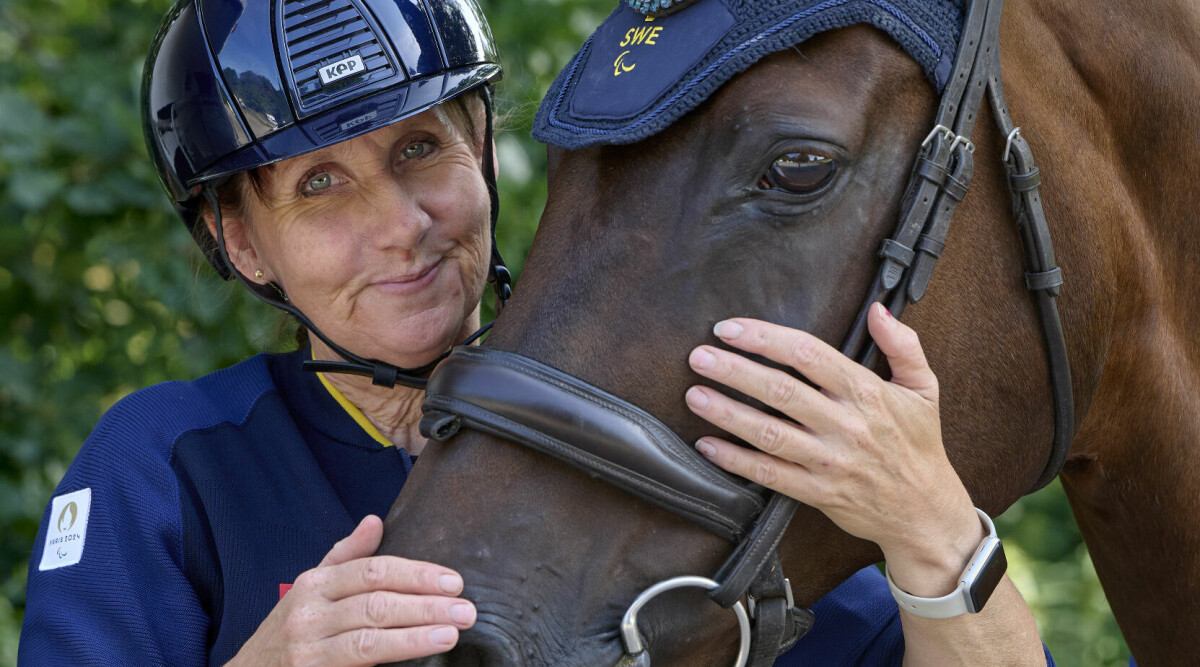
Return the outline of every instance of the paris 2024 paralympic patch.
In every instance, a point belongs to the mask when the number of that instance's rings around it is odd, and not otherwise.
[[[55,497],[52,502],[43,555],[39,567],[40,572],[78,564],[82,557],[91,503],[91,488],[85,488],[74,492]]]

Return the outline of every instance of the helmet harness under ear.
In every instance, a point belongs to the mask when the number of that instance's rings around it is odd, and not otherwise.
[[[428,380],[422,376],[427,374],[450,353],[448,349],[431,362],[416,368],[401,368],[381,360],[365,358],[350,352],[330,339],[303,312],[293,305],[281,287],[274,283],[262,285],[250,280],[239,271],[228,256],[224,237],[222,216],[214,183],[208,182],[202,188],[202,194],[213,212],[217,251],[233,275],[257,298],[289,314],[346,361],[304,361],[303,368],[307,371],[327,373],[343,373],[370,377],[375,385],[389,387],[399,384],[423,390]],[[493,92],[490,85],[484,85],[481,94],[485,108],[485,133],[483,145],[482,173],[488,190],[490,205],[491,256],[488,280],[496,293],[497,313],[505,306],[512,293],[511,276],[503,261],[496,240],[499,199],[496,181],[493,145]],[[468,346],[485,334],[494,323],[488,322],[460,343]]]

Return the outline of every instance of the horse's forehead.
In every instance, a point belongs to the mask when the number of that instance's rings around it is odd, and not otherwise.
[[[867,112],[874,102],[892,109],[898,101],[889,95],[887,99],[875,100],[881,90],[896,91],[895,86],[915,81],[919,78],[917,66],[900,51],[893,48],[888,38],[872,28],[861,26],[815,36],[801,47],[767,55],[751,68],[734,76],[712,94],[708,102],[714,110],[715,122],[732,115],[749,119],[775,115],[791,118],[853,117],[857,125],[863,114],[846,114],[848,108]],[[923,95],[932,91],[921,87],[918,92]]]
[[[854,24],[871,24],[891,35],[920,66],[940,93],[951,70],[964,14],[961,0],[697,0],[666,16],[648,16],[623,3],[607,18],[555,80],[542,103],[535,120],[534,135],[540,141],[570,149],[637,142],[659,132],[704,101],[731,78],[768,54],[786,49],[819,33]]]

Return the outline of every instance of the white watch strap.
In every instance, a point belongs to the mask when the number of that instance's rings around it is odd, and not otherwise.
[[[925,598],[912,595],[899,588],[893,581],[885,565],[885,574],[890,591],[900,607],[917,616],[934,619],[945,619],[979,611],[971,604],[969,588],[990,556],[995,550],[995,543],[999,542],[995,527],[990,517],[977,507],[975,510],[988,534],[976,550],[960,576],[957,588],[947,595],[936,598]]]

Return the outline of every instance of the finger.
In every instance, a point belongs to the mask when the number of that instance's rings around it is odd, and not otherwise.
[[[801,426],[764,413],[727,397],[710,388],[697,386],[689,389],[686,395],[688,406],[694,413],[726,431],[742,439],[763,452],[797,463],[807,463],[813,460],[815,453],[824,447],[815,437]]]
[[[689,358],[692,368],[699,374],[717,381],[756,399],[814,430],[823,433],[836,426],[836,416],[844,410],[840,405],[812,387],[783,371],[765,366],[738,354],[708,346],[700,346],[693,351]]]
[[[713,331],[723,342],[742,350],[761,355],[773,361],[796,369],[813,383],[840,398],[853,395],[855,384],[863,382],[870,372],[815,336],[806,332],[761,321],[745,318],[735,318],[717,323]]]
[[[868,318],[868,328],[870,333],[880,350],[887,358],[892,374],[892,382],[911,390],[934,404],[938,403],[938,386],[936,377],[929,366],[918,337],[915,331],[892,316],[882,304],[878,303],[872,305]]]
[[[374,515],[368,515],[359,523],[351,534],[335,544],[322,560],[319,566],[336,565],[373,555],[378,548],[382,538],[382,522],[380,518]]]
[[[819,481],[808,468],[764,453],[744,448],[714,437],[704,437],[697,442],[696,447],[699,452],[722,469],[810,505],[816,505],[810,500],[814,497]]]
[[[375,591],[342,599],[327,606],[326,634],[332,636],[359,628],[397,628],[442,625],[453,625],[464,630],[474,625],[476,618],[476,608],[469,601],[458,598],[433,595],[414,595],[383,591]]]
[[[333,566],[315,569],[305,573],[297,580],[318,590],[328,600],[339,600],[355,595],[377,591],[387,591],[423,595],[458,595],[463,589],[463,578],[454,570],[430,563],[405,559],[393,556],[372,556]]]
[[[391,629],[363,628],[340,634],[326,641],[326,658],[321,664],[353,666],[366,666],[408,660],[446,652],[456,645],[459,634],[458,629],[452,626],[441,626]]]

